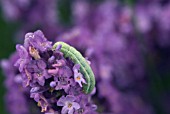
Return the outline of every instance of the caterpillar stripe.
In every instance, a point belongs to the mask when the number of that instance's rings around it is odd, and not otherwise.
[[[95,79],[94,74],[91,68],[86,59],[82,56],[80,52],[78,51],[73,47],[63,42],[57,42],[53,45],[53,49],[56,49],[57,46],[60,45],[62,46],[60,51],[63,53],[65,58],[67,58],[67,57],[71,59],[75,64],[79,64],[80,66],[80,71],[84,76],[87,83],[88,84],[83,84],[83,91],[88,94],[89,93],[91,93],[95,86]]]

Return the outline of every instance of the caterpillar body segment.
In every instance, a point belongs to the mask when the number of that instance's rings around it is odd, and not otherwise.
[[[95,79],[94,74],[90,66],[86,60],[79,51],[78,51],[73,47],[63,42],[56,42],[53,46],[54,51],[58,45],[61,45],[61,49],[60,50],[64,55],[65,58],[67,58],[67,57],[71,59],[75,64],[79,64],[80,66],[80,72],[84,75],[85,81],[86,79],[87,84],[83,84],[83,90],[86,94],[91,93],[95,86]]]

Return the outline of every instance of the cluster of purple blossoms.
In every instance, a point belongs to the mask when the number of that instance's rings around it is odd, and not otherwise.
[[[26,108],[28,104],[25,104],[32,100],[25,101],[27,100],[23,98],[25,93],[27,93],[27,97],[33,98],[32,102],[37,102],[37,107],[41,107],[41,112],[48,114],[56,114],[60,113],[65,114],[82,114],[80,113],[87,114],[95,114],[96,105],[92,104],[91,97],[94,92],[88,95],[83,92],[82,88],[82,84],[85,84],[86,82],[83,76],[79,71],[80,66],[78,64],[74,64],[69,58],[64,58],[63,53],[59,51],[61,47],[57,47],[54,51],[52,48],[52,42],[48,41],[40,30],[33,33],[27,33],[25,36],[24,46],[19,44],[16,46],[17,52],[15,59],[15,65],[18,69],[17,75],[16,72],[11,72],[14,74],[6,79],[12,81],[7,83],[7,85],[12,83],[16,85],[12,87],[18,87],[15,82],[16,80],[19,84],[17,85],[21,86],[22,90],[20,91],[19,88],[15,89],[9,87],[9,92],[11,91],[16,94],[22,97],[18,98],[23,105],[21,106],[24,108],[19,112],[13,112],[14,109],[10,109],[11,113],[19,114],[26,113],[32,113]],[[3,68],[7,70],[8,66],[5,65],[8,64],[4,61],[2,64]],[[15,101],[13,99],[11,102]],[[17,106],[21,105],[20,103]]]

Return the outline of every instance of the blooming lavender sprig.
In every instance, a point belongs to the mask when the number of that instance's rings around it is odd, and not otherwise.
[[[60,46],[58,47],[54,50],[52,50],[52,42],[48,41],[40,30],[39,30],[32,33],[27,33],[25,36],[24,46],[19,44],[16,47],[17,51],[19,54],[20,58],[16,61],[15,66],[17,66],[21,74],[22,78],[22,82],[24,87],[30,88],[30,97],[34,99],[34,101],[38,103],[38,106],[42,107],[41,108],[41,112],[46,113],[60,113],[64,114],[68,113],[69,114],[86,112],[87,113],[95,113],[91,100],[85,100],[91,98],[91,94],[89,95],[84,94],[82,90],[82,83],[86,83],[86,82],[83,76],[79,71],[78,64],[74,65],[74,63],[69,59],[64,58],[63,54],[60,50]]]

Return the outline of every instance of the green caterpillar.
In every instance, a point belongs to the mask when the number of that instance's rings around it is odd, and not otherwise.
[[[94,74],[91,68],[86,59],[82,56],[80,52],[78,51],[73,47],[63,42],[57,42],[53,45],[53,49],[57,49],[55,48],[60,45],[62,46],[60,51],[63,53],[65,58],[69,57],[75,64],[79,64],[80,66],[80,71],[84,76],[87,83],[88,84],[83,84],[83,90],[86,94],[91,93],[95,86],[95,79]]]

